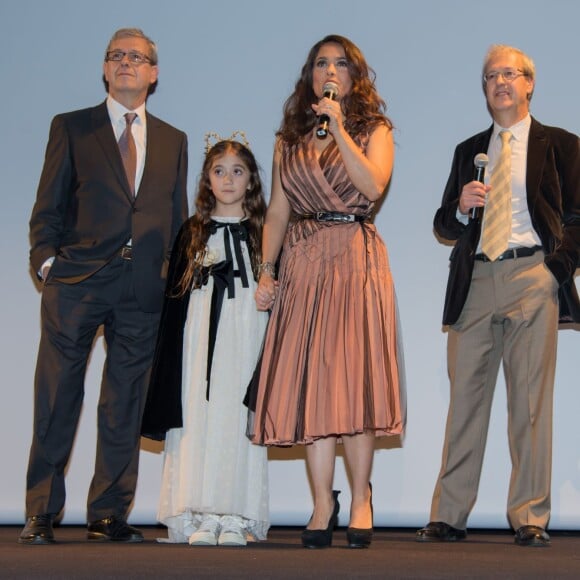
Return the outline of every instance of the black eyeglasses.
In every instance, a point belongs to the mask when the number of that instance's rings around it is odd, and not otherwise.
[[[106,53],[105,61],[121,62],[126,55],[128,60],[131,64],[138,65],[147,63],[151,63],[151,59],[145,55],[139,52],[135,51],[131,51],[127,52],[119,50],[113,50]]]

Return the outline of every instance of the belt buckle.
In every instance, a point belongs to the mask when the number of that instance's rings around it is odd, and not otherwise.
[[[128,246],[123,246],[120,253],[121,258],[125,260],[131,260],[132,258],[132,247]]]
[[[334,222],[351,223],[355,221],[355,216],[352,214],[343,214],[336,212],[326,212],[320,211],[316,213],[316,220],[320,222]]]
[[[510,248],[503,253],[498,257],[498,261],[502,261],[508,259],[514,259],[518,257],[517,250],[517,248]]]

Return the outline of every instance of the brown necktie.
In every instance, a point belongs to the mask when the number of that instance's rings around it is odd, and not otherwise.
[[[511,232],[512,217],[511,212],[511,148],[509,142],[512,135],[510,131],[501,131],[500,135],[502,142],[501,151],[490,180],[490,189],[485,209],[482,231],[482,241],[481,245],[483,253],[492,261],[496,260],[508,247],[508,242]]]
[[[131,130],[131,126],[137,115],[136,113],[126,113],[125,116],[126,126],[118,142],[123,163],[132,194],[135,195],[135,182],[137,162],[137,155],[135,142]]]

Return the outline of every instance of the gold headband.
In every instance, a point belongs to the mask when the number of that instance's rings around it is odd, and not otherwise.
[[[236,141],[244,146],[248,149],[250,149],[248,140],[247,140],[245,132],[240,130],[237,130],[232,133],[230,137],[225,138],[221,136],[215,132],[210,132],[206,133],[204,137],[205,143],[205,154],[207,155],[210,150],[217,144],[223,141]]]

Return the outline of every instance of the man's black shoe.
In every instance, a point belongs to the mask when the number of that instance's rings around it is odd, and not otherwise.
[[[416,532],[416,541],[423,542],[451,542],[465,539],[467,534],[465,530],[455,528],[443,522],[429,522],[426,527],[421,529]]]
[[[144,539],[141,531],[127,524],[125,520],[115,516],[111,516],[100,520],[89,523],[87,529],[87,539],[93,541],[114,541],[132,543],[143,542]]]
[[[25,526],[19,536],[18,543],[39,545],[44,544],[50,544],[55,543],[52,524],[54,515],[48,514],[40,514],[28,518]]]
[[[514,540],[516,544],[520,546],[541,547],[548,547],[550,544],[550,537],[543,528],[536,526],[526,525],[521,527],[516,531]]]

